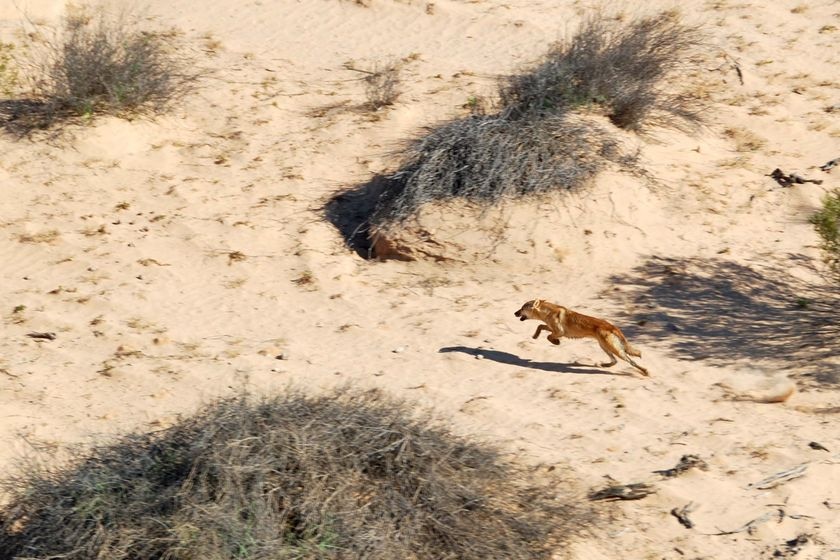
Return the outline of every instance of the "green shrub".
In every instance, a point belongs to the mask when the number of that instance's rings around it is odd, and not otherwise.
[[[811,218],[811,222],[821,237],[823,246],[826,256],[826,260],[834,273],[840,277],[840,189],[835,189],[824,197],[822,208],[815,214]]]
[[[15,47],[12,44],[0,43],[0,94],[6,97],[11,96],[18,86],[18,73],[14,61],[12,53]]]

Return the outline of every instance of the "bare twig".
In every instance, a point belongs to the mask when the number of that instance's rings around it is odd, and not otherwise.
[[[808,462],[802,464],[787,470],[777,473],[759,481],[748,485],[748,488],[761,490],[770,489],[794,479],[804,476],[808,466]]]
[[[52,332],[30,332],[26,336],[34,339],[51,340],[56,340],[56,334]]]
[[[688,515],[697,508],[693,502],[690,502],[681,508],[673,508],[670,513],[685,527],[689,529],[694,528],[694,523],[689,519]]]
[[[688,454],[683,456],[675,467],[669,469],[653,471],[655,473],[667,478],[675,477],[692,468],[696,467],[705,470],[709,467],[698,455]]]

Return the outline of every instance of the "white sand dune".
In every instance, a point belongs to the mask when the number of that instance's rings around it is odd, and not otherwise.
[[[370,0],[368,7],[342,0],[150,1],[150,12],[163,26],[178,28],[207,72],[200,89],[166,116],[151,120],[101,119],[55,143],[0,136],[0,419],[0,466],[4,471],[34,446],[56,447],[130,429],[164,426],[203,403],[248,384],[258,391],[278,391],[292,384],[313,390],[344,384],[383,388],[451,419],[456,430],[498,441],[527,462],[566,468],[581,496],[611,477],[623,483],[654,481],[659,493],[639,501],[604,504],[614,514],[575,549],[576,558],[767,558],[802,533],[810,540],[796,558],[832,558],[840,544],[840,474],[836,415],[840,405],[840,360],[819,346],[829,343],[790,328],[790,307],[808,283],[819,283],[819,240],[807,220],[825,192],[840,185],[840,170],[825,174],[816,167],[840,155],[840,120],[823,108],[840,101],[840,11],[836,2],[691,1],[685,12],[706,25],[722,65],[707,72],[714,99],[713,124],[696,137],[664,132],[658,142],[637,140],[655,184],[609,171],[590,189],[548,201],[537,211],[512,205],[506,210],[507,238],[490,257],[466,262],[367,262],[348,249],[320,209],[330,195],[393,168],[392,149],[430,124],[464,114],[468,98],[493,92],[494,78],[534,61],[590,8],[589,3],[548,0]],[[642,380],[625,363],[608,370],[588,366],[604,359],[594,341],[566,340],[559,346],[529,339],[535,325],[519,323],[512,312],[535,296],[609,319],[624,329],[653,376]],[[365,102],[360,74],[344,67],[347,62],[362,68],[391,58],[403,60],[403,92],[395,106],[372,113],[350,109]],[[786,402],[769,405],[726,397],[718,383],[737,385],[750,369],[784,375],[800,387]],[[767,491],[747,487],[756,481],[807,461],[807,474]],[[674,466],[683,454],[698,454],[709,466],[668,480],[651,473]],[[22,16],[10,2],[0,2],[0,40],[13,41]],[[825,180],[782,188],[766,175],[777,167]],[[21,2],[31,17],[51,21],[61,13],[61,1]],[[668,512],[694,501],[694,529],[686,529]],[[780,508],[786,513],[752,529],[723,535]],[[27,338],[32,331],[56,333],[53,341]],[[743,86],[727,61],[735,59],[744,74]],[[831,453],[808,447],[815,440]]]

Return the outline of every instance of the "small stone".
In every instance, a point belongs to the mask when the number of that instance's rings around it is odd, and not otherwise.
[[[476,354],[475,357],[477,360],[481,360],[484,359],[484,355],[482,354]]]
[[[280,360],[288,360],[289,358],[289,356],[287,352],[282,352],[275,356],[275,359]]]
[[[404,352],[406,348],[404,346],[400,346],[392,350],[393,353],[400,353]]]

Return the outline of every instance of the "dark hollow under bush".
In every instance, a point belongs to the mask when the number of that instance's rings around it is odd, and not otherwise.
[[[405,405],[374,393],[338,393],[317,397],[293,394],[257,401],[244,397],[220,401],[162,432],[126,435],[114,443],[90,449],[71,463],[48,468],[29,465],[4,484],[9,500],[0,510],[0,558],[89,560],[202,559],[364,558],[369,559],[550,559],[590,518],[583,510],[559,499],[556,486],[536,480],[534,472],[504,460],[498,450],[466,440],[409,413]]]

